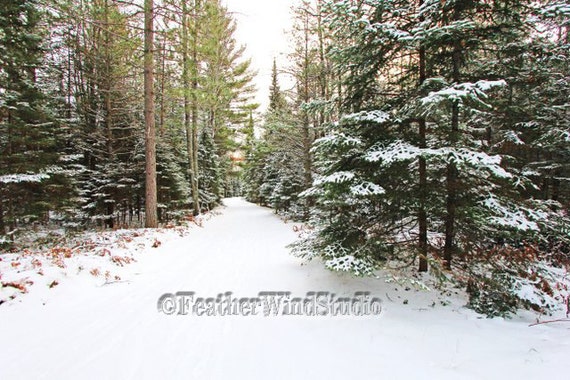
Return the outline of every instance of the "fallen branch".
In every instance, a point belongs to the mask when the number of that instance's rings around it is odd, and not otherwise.
[[[114,280],[112,281],[105,281],[102,285],[101,283],[100,287],[108,285],[110,285],[118,283],[129,283],[132,281],[128,280]]]
[[[529,325],[529,327],[535,326],[537,325],[553,323],[562,322],[570,322],[570,319],[568,318],[565,318],[561,319],[552,320],[544,321],[538,321],[535,323]]]

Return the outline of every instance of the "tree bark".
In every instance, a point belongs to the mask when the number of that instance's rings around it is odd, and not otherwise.
[[[192,137],[191,114],[190,91],[190,72],[189,41],[189,12],[187,7],[187,3],[183,0],[182,7],[182,60],[183,68],[182,78],[183,82],[184,112],[184,127],[186,138],[188,173],[192,195],[193,197],[194,191],[192,187],[193,179],[192,172],[193,144]]]
[[[162,137],[164,136],[165,122],[166,113],[165,104],[165,94],[166,72],[166,39],[164,39],[162,44],[160,60],[161,64],[160,92],[160,103],[159,126],[159,136]]]
[[[456,229],[456,219],[458,186],[458,171],[455,162],[450,162],[447,167],[446,186],[447,195],[446,206],[445,235],[444,257],[446,269],[451,269],[451,264],[453,256],[456,250],[456,243],[455,239]],[[460,40],[454,41],[452,56],[453,71],[452,78],[454,83],[460,83],[460,65],[463,52],[462,44]],[[459,138],[459,104],[456,100],[452,106],[450,141],[452,147],[456,145]],[[461,14],[461,3],[455,5],[453,21],[459,21]]]
[[[319,79],[321,99],[328,103],[329,99],[328,80],[328,64],[325,52],[325,41],[322,20],[322,0],[317,0],[316,6],[317,24],[317,31],[319,43],[319,56],[320,62]],[[319,127],[323,126],[328,121],[326,113],[324,109],[321,109],[320,114]],[[322,129],[316,133],[316,138],[324,136],[324,132]]]
[[[4,218],[4,214],[3,203],[4,203],[3,198],[3,190],[1,184],[0,186],[0,235],[4,235],[6,232],[6,227]]]
[[[154,107],[154,62],[153,58],[154,38],[153,24],[154,10],[154,5],[153,0],[145,0],[144,43],[144,92],[145,140],[146,174],[145,207],[146,218],[145,219],[145,226],[148,228],[158,228],[157,205],[157,189],[156,166],[156,137]]]
[[[419,234],[418,238],[419,258],[419,272],[428,272],[428,262],[427,257],[428,253],[427,230],[427,214],[426,210],[427,182],[427,162],[424,156],[420,156],[419,161],[419,205],[418,214]],[[426,49],[422,42],[419,49],[419,86],[421,87],[425,81],[427,76],[426,71]],[[420,117],[418,121],[419,127],[419,146],[421,150],[427,148],[426,139],[426,121],[424,117]],[[419,0],[419,6],[423,5],[423,0]],[[419,21],[424,21],[422,16]]]
[[[198,173],[199,169],[198,162],[198,93],[198,40],[198,10],[200,6],[200,0],[195,0],[194,5],[194,16],[192,34],[192,89],[191,93],[192,109],[192,144],[191,175],[191,180],[193,203],[193,211],[194,215],[198,215],[200,212]]]
[[[103,82],[103,87],[102,89],[104,102],[105,118],[104,122],[107,153],[107,162],[113,162],[113,139],[113,110],[111,97],[113,84],[112,71],[113,71],[111,54],[110,50],[111,36],[109,18],[109,5],[108,0],[105,0],[104,7],[104,25],[102,31],[104,36],[103,41],[104,45]],[[114,204],[108,203],[106,209],[106,228],[113,229],[115,225],[114,220]]]
[[[302,116],[303,156],[304,180],[304,187],[307,189],[311,187],[313,182],[312,173],[312,162],[311,149],[313,140],[311,135],[309,115],[307,111],[303,111]],[[309,32],[309,14],[305,12],[304,35],[304,43],[303,82],[302,99],[304,103],[309,103],[310,101],[309,85],[310,87],[309,68],[310,63],[309,48],[310,37]],[[306,217],[308,217],[308,209],[313,205],[313,201],[310,197],[307,201]]]

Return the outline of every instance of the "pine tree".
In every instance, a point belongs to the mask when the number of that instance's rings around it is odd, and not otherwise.
[[[220,166],[220,158],[217,153],[211,129],[203,128],[200,137],[200,147],[198,155],[199,163],[201,169],[199,179],[201,186],[201,197],[200,201],[203,207],[210,210],[221,202],[221,198],[223,186],[223,174]]]
[[[325,57],[325,50],[328,42],[324,36],[325,27],[322,25],[321,2],[319,1],[314,5],[307,0],[294,10],[294,29],[292,33],[296,48],[290,56],[291,66],[289,70],[296,82],[295,90],[290,96],[290,105],[279,86],[277,65],[274,59],[269,100],[269,108],[265,120],[263,142],[258,143],[258,153],[251,156],[252,166],[264,168],[264,178],[253,171],[249,179],[255,183],[253,187],[258,189],[258,194],[250,197],[273,207],[276,211],[288,214],[295,218],[306,219],[313,201],[311,196],[300,197],[301,193],[312,185],[314,172],[312,146],[315,139],[322,134],[325,123],[329,121],[335,104],[331,99],[331,72],[328,61]]]
[[[57,206],[57,189],[62,180],[57,174],[61,169],[56,166],[60,157],[57,151],[57,125],[49,112],[46,95],[41,88],[40,70],[43,64],[46,32],[42,20],[45,15],[37,1],[11,0],[2,4],[0,11],[0,235],[6,233],[6,229],[13,231],[22,223],[38,220],[45,221],[49,219],[48,212]]]
[[[269,100],[268,111],[273,113],[277,112],[281,112],[287,109],[287,103],[285,97],[280,88],[278,76],[278,72],[276,60],[274,57],[273,62],[271,77],[271,84],[269,90],[270,91]]]
[[[245,48],[237,45],[234,35],[236,28],[235,22],[226,9],[218,0],[194,1],[191,8],[183,1],[181,5],[180,24],[179,30],[180,34],[182,76],[181,91],[184,98],[184,122],[186,132],[189,172],[189,179],[192,189],[192,202],[194,213],[199,213],[201,208],[200,199],[211,199],[209,195],[201,195],[202,188],[198,179],[208,177],[200,174],[200,137],[206,129],[212,134],[215,145],[215,151],[221,162],[228,162],[230,153],[238,147],[235,141],[236,130],[246,123],[249,115],[252,74],[250,70],[250,61],[243,58]],[[223,165],[218,168],[226,172],[221,175],[228,178],[232,176],[230,165]],[[222,192],[222,188],[214,198],[218,197]],[[211,207],[212,203],[208,201],[206,206]]]
[[[528,282],[529,278],[519,278],[500,262],[505,251],[520,256],[525,249],[537,249],[544,235],[561,237],[559,208],[535,201],[523,190],[532,182],[494,148],[495,135],[509,135],[512,125],[504,113],[502,119],[495,117],[504,111],[504,96],[511,80],[500,67],[501,58],[509,54],[508,48],[519,45],[532,37],[525,25],[527,7],[521,2],[507,6],[500,2],[444,2],[428,0],[417,3],[390,1],[361,1],[356,8],[345,2],[327,2],[324,7],[336,47],[330,56],[343,74],[341,119],[329,127],[326,136],[316,141],[314,148],[318,175],[311,189],[303,194],[317,199],[313,217],[314,231],[294,247],[298,255],[310,258],[320,255],[330,269],[366,274],[388,262],[413,263],[420,256],[420,270],[426,270],[428,245],[440,253],[431,259],[435,265],[459,271],[459,279],[467,270],[473,308],[485,304],[490,313],[512,311],[513,305],[528,305],[528,300],[520,299],[510,285]],[[484,265],[488,251],[502,252],[494,262],[494,270]],[[520,273],[537,271],[536,262],[525,261]],[[442,237],[441,245],[433,238],[428,240],[429,235]]]
[[[304,190],[304,180],[305,172],[302,164],[298,164],[302,159],[304,146],[298,142],[302,140],[301,129],[296,126],[297,119],[280,88],[277,66],[274,62],[272,73],[272,82],[270,86],[269,107],[264,121],[263,136],[254,142],[251,150],[248,155],[246,165],[245,178],[247,185],[247,199],[271,207],[277,212],[287,214],[295,218],[302,218],[304,211],[304,201],[297,196]]]

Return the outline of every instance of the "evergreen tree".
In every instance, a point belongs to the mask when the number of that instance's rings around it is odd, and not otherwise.
[[[222,194],[223,184],[223,179],[220,164],[220,158],[217,153],[211,129],[205,128],[201,131],[200,142],[200,147],[198,155],[200,168],[201,168],[199,179],[201,186],[201,203],[203,207],[209,210],[220,203]]]
[[[48,220],[48,212],[62,204],[58,200],[58,190],[64,182],[57,174],[60,170],[57,166],[59,160],[57,126],[48,106],[46,95],[41,88],[40,70],[44,62],[46,29],[41,20],[46,16],[41,10],[40,4],[36,1],[11,0],[2,4],[0,11],[0,235],[16,229],[20,224],[36,220]]]
[[[314,146],[318,176],[313,185],[304,195],[314,197],[317,203],[313,215],[315,230],[295,247],[296,253],[307,258],[321,256],[330,269],[366,274],[388,262],[412,263],[423,253],[421,269],[426,270],[427,243],[431,244],[443,266],[460,272],[458,279],[467,271],[473,306],[487,305],[480,311],[505,313],[512,310],[513,305],[528,305],[528,300],[517,298],[515,284],[528,283],[530,278],[522,278],[499,263],[505,257],[499,254],[490,268],[483,263],[487,251],[512,252],[513,256],[519,255],[532,244],[533,251],[544,235],[563,237],[560,221],[564,214],[525,195],[524,187],[532,183],[492,147],[494,134],[507,135],[511,126],[497,118],[509,79],[495,65],[479,64],[509,53],[505,47],[520,44],[533,36],[523,26],[528,17],[524,1],[508,7],[504,3],[423,1],[417,4],[395,1],[362,1],[356,7],[347,2],[329,2],[324,5],[337,48],[330,55],[343,75],[342,116]],[[536,262],[525,261],[527,272],[537,273]],[[428,234],[442,239],[427,239]],[[510,34],[498,34],[505,28]]]
[[[313,164],[312,143],[321,134],[324,123],[329,120],[332,110],[330,82],[332,83],[328,62],[324,57],[326,45],[320,10],[321,4],[319,0],[315,6],[310,2],[305,0],[294,12],[295,23],[292,37],[295,41],[295,51],[290,55],[291,65],[290,71],[293,75],[296,85],[289,105],[279,86],[277,65],[274,59],[270,89],[268,113],[265,118],[265,133],[258,145],[258,153],[252,156],[252,166],[263,168],[264,177],[252,171],[249,182],[257,189],[257,194],[249,197],[271,206],[278,212],[284,213],[300,219],[306,219],[312,204],[312,198],[298,196],[312,185],[314,170]]]
[[[265,119],[263,135],[259,140],[255,141],[247,159],[246,165],[247,199],[271,207],[277,212],[285,213],[297,218],[303,215],[303,201],[298,198],[298,194],[304,189],[303,184],[304,173],[303,167],[298,164],[299,160],[302,155],[302,145],[298,143],[301,139],[300,130],[295,124],[296,119],[279,86],[277,67],[274,63],[272,74],[272,82],[270,87],[269,106]]]
[[[268,108],[269,112],[284,112],[287,108],[287,102],[283,93],[280,88],[278,77],[278,73],[276,60],[274,57],[271,76],[271,80],[269,100],[269,104]]]

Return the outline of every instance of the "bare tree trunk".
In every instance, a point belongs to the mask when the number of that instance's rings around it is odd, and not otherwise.
[[[109,18],[109,5],[108,0],[105,0],[104,7],[104,23],[102,31],[104,35],[104,56],[103,71],[104,75],[102,92],[103,92],[105,116],[105,131],[107,154],[107,160],[112,163],[113,159],[113,111],[111,95],[113,86],[111,54],[109,50],[111,41]],[[108,202],[106,209],[106,226],[111,229],[114,228],[114,204]]]
[[[312,158],[311,154],[312,138],[310,128],[310,121],[308,111],[303,111],[302,121],[303,151],[304,186],[306,188],[312,187]],[[310,63],[309,48],[310,37],[309,30],[309,13],[305,12],[304,29],[304,42],[303,83],[302,98],[303,102],[308,103],[310,100],[309,85],[310,87],[309,68]],[[307,207],[311,207],[313,200],[309,198],[307,201]]]
[[[158,227],[157,209],[157,189],[156,166],[156,138],[154,108],[154,62],[153,58],[154,38],[153,24],[154,8],[153,0],[145,0],[144,55],[144,93],[145,103],[144,107],[145,125],[145,143],[146,165],[146,177],[145,210],[146,214],[145,225],[148,228],[154,228]]]
[[[159,136],[163,137],[165,126],[165,117],[166,113],[165,106],[165,92],[166,72],[165,74],[166,66],[166,39],[164,39],[162,44],[161,53],[161,73],[160,96],[160,103],[159,126]]]
[[[419,272],[428,272],[428,230],[426,206],[427,186],[427,162],[425,157],[419,157],[419,200],[420,206],[418,212],[419,236]],[[422,117],[419,121],[420,147],[422,149],[426,148],[426,121]]]
[[[456,219],[458,186],[458,170],[455,162],[449,162],[447,169],[446,187],[447,195],[446,206],[445,235],[444,257],[446,269],[450,269],[453,256],[456,250],[455,233],[456,235]],[[453,72],[453,81],[458,84],[460,80],[460,64],[463,51],[461,41],[455,41],[452,54]],[[456,100],[452,106],[452,111],[450,139],[451,146],[455,146],[459,138],[459,104]],[[461,4],[456,4],[454,11],[454,21],[460,20],[460,10]]]
[[[183,70],[182,77],[183,81],[184,113],[184,127],[186,138],[188,173],[191,189],[193,199],[194,199],[193,178],[193,167],[192,163],[193,157],[193,147],[192,134],[191,115],[192,113],[190,99],[190,74],[189,39],[189,13],[186,1],[183,1],[182,6],[182,52]]]
[[[419,208],[418,212],[419,238],[418,244],[419,248],[419,272],[428,272],[428,262],[427,257],[428,253],[427,228],[426,198],[427,194],[427,163],[425,157],[420,156],[419,161]],[[425,46],[421,43],[419,50],[419,85],[422,86],[425,81],[427,76],[426,71],[426,51]],[[427,148],[426,141],[426,121],[424,117],[419,118],[419,146],[421,150]],[[423,0],[419,0],[419,5],[423,5]],[[422,16],[419,21],[424,21]]]
[[[198,215],[200,212],[198,173],[199,168],[198,165],[198,98],[197,94],[198,88],[198,33],[198,10],[200,6],[200,0],[195,0],[194,5],[194,16],[192,34],[192,82],[191,86],[192,118],[192,148],[191,152],[192,156],[191,163],[191,182],[193,202],[193,211],[194,215]]]
[[[4,218],[4,214],[3,203],[4,203],[3,198],[3,190],[1,184],[0,186],[0,235],[4,235],[6,232],[6,227]]]
[[[8,214],[9,228],[9,232],[12,232],[16,230],[18,226],[16,218],[14,213],[14,209],[13,198],[9,196],[8,201]],[[13,234],[10,240],[13,241]]]
[[[329,98],[328,81],[328,63],[325,54],[325,47],[324,34],[322,22],[322,0],[317,0],[316,7],[317,25],[317,29],[319,44],[319,48],[320,70],[319,74],[320,78],[320,93],[322,100],[328,102]],[[328,121],[327,116],[324,109],[321,109],[320,115],[319,126],[320,127]],[[324,136],[324,131],[320,130],[323,132],[317,131],[317,137],[321,137]]]

